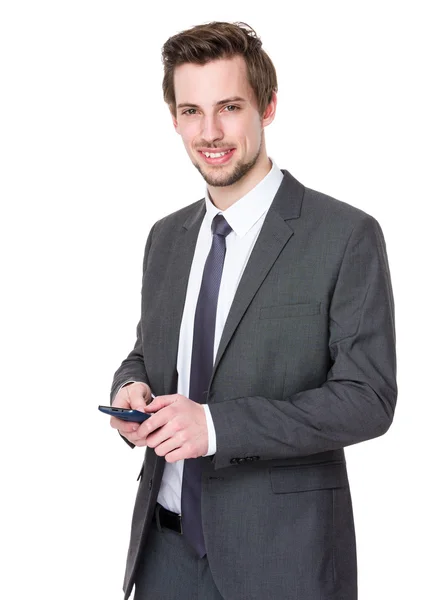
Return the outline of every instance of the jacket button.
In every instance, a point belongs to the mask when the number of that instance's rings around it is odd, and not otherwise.
[[[152,488],[152,479],[150,479],[148,489],[151,490]]]

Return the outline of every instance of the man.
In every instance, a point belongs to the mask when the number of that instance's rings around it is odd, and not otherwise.
[[[134,348],[115,373],[111,394],[112,405],[140,410],[153,415],[139,426],[113,418],[111,423],[131,446],[147,446],[134,512],[124,587],[126,599],[135,583],[135,599],[314,600],[355,600],[357,596],[356,548],[351,502],[343,447],[385,434],[392,422],[397,395],[393,298],[384,240],[378,222],[363,211],[307,188],[267,156],[264,131],[275,117],[277,81],[274,67],[253,30],[244,24],[211,23],[177,34],[164,44],[164,96],[190,159],[207,183],[205,198],[156,222],[150,231],[145,250],[142,287],[142,312]]]

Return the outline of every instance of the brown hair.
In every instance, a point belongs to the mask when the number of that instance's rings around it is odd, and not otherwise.
[[[186,63],[193,63],[203,65],[213,60],[224,58],[229,58],[239,55],[244,57],[246,64],[248,81],[255,95],[261,116],[271,100],[273,91],[277,91],[277,78],[275,68],[270,58],[262,48],[262,42],[253,29],[245,23],[210,22],[181,32],[169,38],[165,43],[162,49],[162,61],[164,66],[163,89],[163,96],[173,115],[176,115],[176,103],[174,87],[174,71],[176,67]]]

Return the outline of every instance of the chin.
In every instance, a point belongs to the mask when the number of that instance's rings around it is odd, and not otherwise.
[[[233,185],[242,179],[254,168],[259,156],[259,152],[249,162],[243,163],[238,160],[235,165],[227,165],[226,169],[223,164],[219,167],[209,167],[208,169],[204,170],[201,165],[195,162],[193,163],[200,173],[207,184],[213,187],[225,187]]]
[[[197,164],[196,167],[200,173],[207,184],[213,187],[224,187],[229,186],[237,182],[241,178],[238,173],[236,167],[229,169],[231,170],[224,169],[224,167],[214,168],[210,167],[209,169],[204,170],[201,166]]]

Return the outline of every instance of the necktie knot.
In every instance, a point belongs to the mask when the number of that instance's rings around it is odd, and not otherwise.
[[[225,237],[232,231],[232,229],[222,214],[217,214],[214,218],[212,222],[212,233],[218,235]]]

